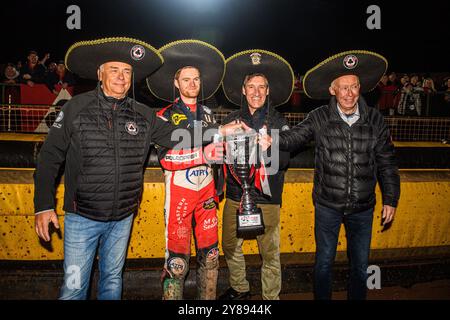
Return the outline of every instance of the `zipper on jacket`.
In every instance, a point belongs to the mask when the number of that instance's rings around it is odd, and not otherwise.
[[[348,170],[347,175],[347,199],[346,208],[350,207],[351,201],[350,196],[351,198],[351,184],[352,178],[351,180],[352,160],[352,138],[351,129],[350,127],[348,131],[347,150],[347,154],[348,158],[347,165],[348,163],[347,170]]]
[[[119,184],[119,149],[118,140],[116,136],[117,132],[116,131],[116,124],[117,120],[116,117],[116,113],[117,105],[114,103],[112,106],[112,120],[113,138],[113,142],[115,157],[115,172],[114,193],[113,210],[112,215],[116,217],[117,207],[118,198]]]

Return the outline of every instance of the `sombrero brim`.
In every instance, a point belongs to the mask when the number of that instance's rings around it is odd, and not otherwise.
[[[260,73],[265,75],[269,82],[270,92],[269,96],[272,106],[277,106],[286,103],[289,99],[294,87],[294,73],[289,63],[280,56],[269,51],[257,49],[253,49],[237,53],[230,57],[226,61],[226,71],[223,83],[223,87],[226,98],[233,104],[240,106],[242,102],[242,88],[245,76],[251,74]]]
[[[386,72],[388,65],[387,60],[382,56],[374,52],[362,50],[352,50],[337,54],[323,61],[308,71],[305,75],[303,81],[303,87],[307,96],[314,99],[326,99],[330,97],[329,88],[333,80],[345,75],[355,75],[359,77],[361,87],[360,92],[365,93],[370,91],[375,88],[381,78]]]
[[[106,38],[88,41],[83,41],[73,44],[68,50],[65,57],[65,64],[69,70],[83,78],[92,79],[97,80],[97,69],[104,63],[114,61],[126,63],[133,67],[135,81],[140,81],[161,66],[164,60],[158,51],[150,45],[142,41],[130,38],[122,37],[115,37],[111,38]]]
[[[174,74],[181,68],[187,66],[193,66],[200,70],[201,78],[201,90],[198,98],[205,100],[211,97],[218,89],[223,78],[225,69],[225,60],[223,54],[215,47],[203,41],[188,39],[190,40],[180,40],[172,42],[160,48],[159,51],[164,59],[164,65],[149,77],[147,77],[147,85],[151,93],[158,98],[170,102],[174,101]]]

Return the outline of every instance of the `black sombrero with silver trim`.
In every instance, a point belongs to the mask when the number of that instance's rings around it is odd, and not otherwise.
[[[150,45],[140,40],[124,37],[112,37],[94,40],[77,42],[70,47],[65,56],[65,64],[70,71],[77,74],[83,78],[97,80],[97,69],[104,63],[114,61],[126,63],[133,67],[134,76],[135,82],[144,78],[161,66],[164,60],[158,51]]]
[[[387,60],[382,56],[374,52],[362,50],[352,50],[336,54],[320,63],[308,71],[305,75],[303,81],[303,87],[305,92],[310,98],[319,99],[325,99],[330,97],[329,88],[333,80],[345,75],[355,75],[359,77],[361,88],[360,92],[364,93],[372,90],[377,84],[386,71],[388,66]]]
[[[223,80],[223,87],[226,98],[234,104],[240,106],[242,99],[242,88],[245,76],[250,74],[261,73],[265,75],[269,82],[270,92],[269,96],[272,106],[277,106],[286,103],[290,97],[294,87],[294,73],[289,63],[280,56],[269,51],[257,49],[253,49],[237,53],[230,57],[226,61],[226,69],[225,76]]]
[[[164,65],[149,77],[147,79],[147,85],[152,94],[158,98],[167,101],[172,102],[174,98],[174,84],[173,84],[175,73],[181,68],[187,66],[193,66],[200,70],[202,90],[198,98],[205,100],[211,97],[218,89],[223,78],[225,69],[225,60],[223,54],[216,48],[210,44],[198,40],[188,39],[186,40],[180,40],[172,42],[160,48],[159,51],[164,59]]]

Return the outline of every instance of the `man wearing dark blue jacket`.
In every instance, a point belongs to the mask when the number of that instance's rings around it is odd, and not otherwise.
[[[143,182],[143,172],[151,143],[155,142],[168,148],[174,148],[179,142],[171,137],[176,127],[157,117],[153,110],[129,97],[128,93],[133,81],[140,81],[161,65],[164,59],[152,46],[139,40],[117,37],[75,43],[67,52],[65,61],[68,69],[84,78],[100,80],[97,89],[76,96],[64,105],[57,117],[39,154],[35,176],[35,223],[37,235],[46,241],[50,241],[49,228],[50,223],[59,228],[55,207],[56,178],[61,165],[65,162],[64,181],[64,282],[61,288],[60,299],[86,299],[92,267],[98,248],[99,270],[98,299],[116,300],[121,298],[122,288],[122,271],[125,260],[134,214],[138,211]],[[235,129],[231,126],[219,128],[221,133]],[[192,137],[193,132],[186,129],[186,134]],[[217,130],[218,125],[211,130]]]
[[[378,180],[382,194],[383,208],[382,217],[384,225],[390,223],[394,217],[400,194],[400,182],[394,149],[389,130],[380,111],[368,106],[360,93],[368,92],[375,87],[387,68],[387,60],[377,53],[359,50],[354,50],[337,54],[325,60],[307,72],[304,78],[304,90],[309,97],[319,99],[331,98],[328,104],[318,108],[309,113],[305,120],[288,131],[280,134],[278,147],[282,150],[292,151],[314,139],[315,143],[315,167],[313,197],[315,208],[315,227],[316,255],[314,271],[314,293],[316,299],[331,299],[332,291],[332,268],[336,253],[340,224],[344,223],[347,239],[347,249],[350,266],[350,277],[348,287],[348,299],[365,299],[367,292],[367,272],[372,231],[373,213],[376,199],[375,187]],[[266,147],[270,144],[271,138],[266,135],[260,142]]]

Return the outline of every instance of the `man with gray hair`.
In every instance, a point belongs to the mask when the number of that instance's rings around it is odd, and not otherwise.
[[[368,107],[360,92],[367,92],[374,88],[387,68],[387,60],[377,53],[360,50],[353,50],[337,54],[323,61],[306,73],[304,80],[304,90],[309,97],[319,99],[331,98],[329,103],[310,112],[304,120],[289,131],[280,133],[279,144],[271,146],[285,150],[294,151],[311,140],[315,139],[315,166],[313,196],[315,208],[315,228],[316,256],[314,270],[314,294],[316,299],[332,299],[332,268],[336,253],[340,224],[344,223],[347,239],[347,249],[350,266],[350,276],[348,290],[348,299],[365,299],[367,292],[366,282],[372,230],[373,214],[376,200],[375,187],[378,180],[381,189],[383,205],[382,216],[383,225],[389,224],[394,217],[400,194],[400,180],[391,135],[382,115],[377,109]],[[272,143],[270,136],[261,137],[261,143],[265,148]]]
[[[64,282],[61,288],[60,299],[87,299],[92,266],[98,249],[99,265],[99,280],[97,296],[99,300],[114,300],[122,298],[122,271],[126,256],[133,218],[138,210],[143,184],[143,172],[152,141],[169,148],[175,147],[179,142],[172,139],[172,133],[177,127],[157,117],[153,110],[127,96],[133,81],[139,81],[162,65],[164,59],[153,47],[142,41],[129,38],[115,37],[75,43],[68,50],[65,61],[68,69],[82,77],[90,79],[98,79],[99,83],[96,89],[76,96],[64,105],[57,117],[39,154],[35,176],[35,223],[37,235],[46,241],[50,241],[49,223],[59,228],[55,207],[56,178],[61,165],[65,162],[64,182],[65,186],[64,203]],[[218,129],[222,133],[242,127],[236,124]],[[192,130],[185,133],[192,135]]]

